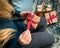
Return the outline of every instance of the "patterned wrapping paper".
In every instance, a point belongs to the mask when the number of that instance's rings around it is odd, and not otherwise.
[[[54,23],[58,22],[57,15],[56,11],[53,11],[45,13],[45,17],[47,21],[47,25],[50,25]]]

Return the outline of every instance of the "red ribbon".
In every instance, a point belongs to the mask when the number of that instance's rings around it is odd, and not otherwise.
[[[27,13],[30,15],[27,16],[28,24],[27,29],[30,30],[30,27],[34,28],[34,27],[33,23],[38,24],[38,22],[34,20],[31,19],[33,19],[35,15],[31,13]]]
[[[52,19],[56,18],[58,16],[53,14],[52,16],[49,12],[49,14],[50,18],[47,19],[50,25],[51,24],[53,23]]]

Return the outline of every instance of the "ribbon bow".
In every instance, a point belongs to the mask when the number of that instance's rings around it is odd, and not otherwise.
[[[34,27],[33,23],[38,24],[38,22],[34,20],[33,19],[35,15],[31,13],[28,13],[27,20],[28,20],[28,24],[27,29],[30,30],[30,27],[34,28]]]

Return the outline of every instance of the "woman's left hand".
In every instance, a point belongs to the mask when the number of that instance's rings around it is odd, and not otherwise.
[[[30,31],[28,30],[24,31],[19,37],[19,43],[23,45],[27,45],[30,44],[31,40],[32,40]]]

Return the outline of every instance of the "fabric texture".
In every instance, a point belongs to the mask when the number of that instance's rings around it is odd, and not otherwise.
[[[18,32],[13,33],[14,35],[14,37],[9,40],[3,48],[14,48],[12,47],[17,48],[18,45],[20,48],[23,46],[18,43],[18,39],[20,35],[23,31],[21,31],[23,30],[22,27],[23,27],[21,23],[20,26],[20,28],[14,24],[12,20],[4,19],[5,20],[0,20],[0,29],[10,28],[13,29],[14,29]],[[20,30],[20,29],[21,29],[21,30]]]

